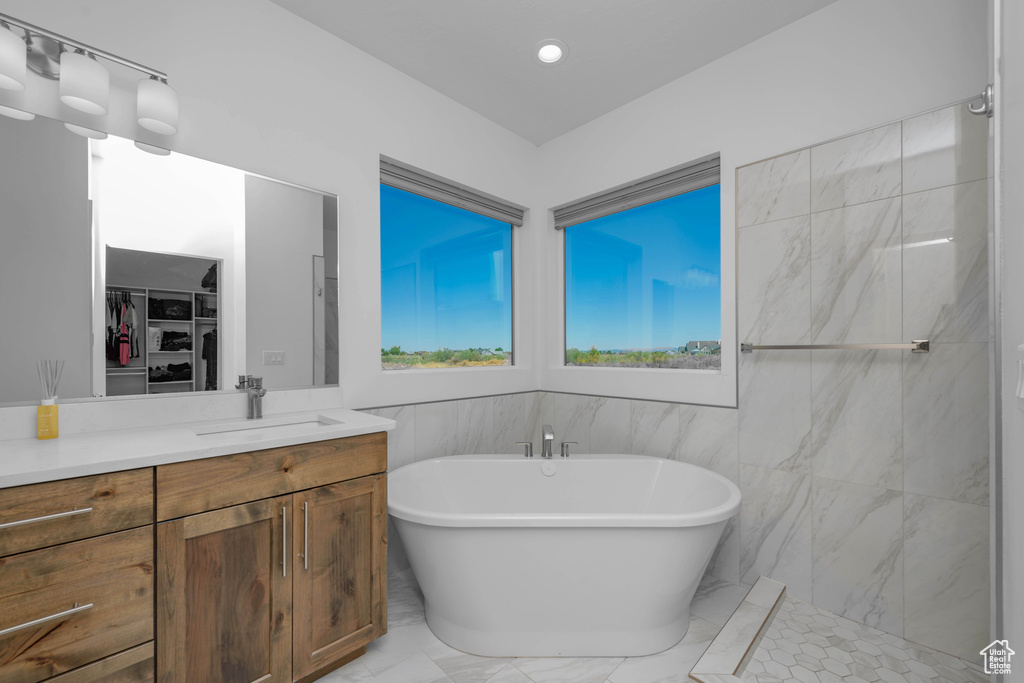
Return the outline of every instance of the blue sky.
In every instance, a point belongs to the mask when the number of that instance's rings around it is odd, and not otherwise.
[[[566,347],[609,349],[679,347],[693,340],[717,340],[721,339],[720,208],[720,186],[715,185],[566,228]]]
[[[721,336],[720,305],[720,186],[716,185],[567,228],[565,234],[567,272],[566,295],[566,347],[607,349],[679,347],[693,340],[718,340]],[[511,348],[511,225],[381,184],[381,241],[382,347],[400,346],[404,351],[477,348]]]
[[[511,278],[511,225],[500,221],[381,184],[381,242],[382,348],[399,345],[404,351],[480,348],[511,350],[512,285]]]

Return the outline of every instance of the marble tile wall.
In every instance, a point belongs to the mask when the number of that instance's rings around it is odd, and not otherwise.
[[[389,435],[389,468],[432,457],[474,452],[516,453],[516,441],[530,440],[539,448],[541,424],[553,425],[557,441],[578,441],[578,452],[637,453],[677,459],[707,467],[736,481],[745,495],[741,513],[729,523],[708,572],[724,584],[753,584],[761,574],[787,584],[788,594],[834,613],[970,660],[988,641],[988,344],[986,123],[958,105],[737,169],[738,328],[741,341],[755,343],[883,343],[930,338],[931,354],[902,351],[793,351],[740,354],[739,410],[547,392],[535,392],[369,410],[399,424]],[[389,551],[393,571],[409,566],[395,542]]]
[[[738,327],[743,341],[765,344],[888,343],[930,338],[931,354],[902,351],[802,351],[745,353],[740,361],[739,482],[746,499],[739,526],[740,575],[746,583],[762,573],[787,584],[790,594],[841,615],[971,660],[988,641],[988,311],[986,122],[958,105],[744,167],[737,170],[738,272]]]

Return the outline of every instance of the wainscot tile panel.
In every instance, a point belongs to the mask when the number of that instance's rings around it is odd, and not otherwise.
[[[981,180],[904,196],[903,239],[904,286],[903,291],[903,340],[928,339],[934,342],[986,342],[988,338],[988,181]]]
[[[416,436],[415,457],[416,461],[437,457],[442,457],[457,454],[459,450],[458,401],[420,404],[414,405],[415,432]]]
[[[813,604],[859,622],[899,635],[903,632],[903,493],[887,489],[882,489],[815,477],[813,500]]]
[[[986,118],[971,114],[965,104],[948,107],[905,120],[903,124],[903,175],[904,193],[911,193],[986,178],[988,174],[987,152],[988,140],[988,122]]]
[[[593,399],[593,419],[591,423],[589,436],[590,448],[585,451],[578,448],[584,444],[568,431],[564,434],[555,434],[554,452],[557,456],[560,443],[566,441],[580,441],[579,446],[571,446],[571,451],[582,452],[628,454],[633,449],[630,427],[631,400],[626,399],[598,397]]]
[[[899,339],[902,331],[901,248],[901,199],[897,197],[813,214],[811,218],[811,337],[814,344],[888,342]]]
[[[633,439],[633,450],[635,454],[670,458],[675,457],[680,450],[680,431],[679,426],[680,404],[632,400],[630,404],[630,429]]]
[[[811,212],[820,211],[898,196],[901,192],[901,124],[897,123],[857,134],[811,148]]]
[[[493,419],[494,397],[488,397],[457,400],[458,424],[456,443],[456,454],[476,454],[489,453],[493,452],[494,434],[494,424]]]
[[[527,394],[520,393],[493,397],[493,434],[489,453],[520,453],[523,449],[515,443],[529,440],[532,436],[528,430],[526,419]]]
[[[812,593],[812,557],[811,476],[741,464],[739,485],[744,498],[740,513],[740,573],[743,583],[752,584],[761,576],[770,577],[785,584],[789,594],[800,599],[810,601]]]
[[[741,227],[808,214],[810,210],[809,180],[810,176],[810,150],[802,150],[738,169],[737,174],[738,201],[737,206],[737,225]]]
[[[578,441],[578,448],[581,453],[593,452],[590,436],[591,427],[594,421],[601,399],[598,397],[559,393],[554,395],[555,419],[553,426],[557,441]],[[540,435],[539,430],[535,450],[540,451]],[[622,426],[623,430],[628,429],[628,417]]]
[[[905,637],[912,642],[918,642],[977,663],[980,650],[989,643],[989,507],[906,493],[904,502],[905,534]]]
[[[904,486],[906,491],[982,505],[989,505],[988,345],[984,343],[965,344],[933,344],[928,354],[904,353],[903,417],[904,421]]]
[[[811,352],[812,438],[812,468],[815,475],[871,486],[903,490],[903,423],[899,399],[902,389],[902,356],[900,351],[882,350],[824,350]]]

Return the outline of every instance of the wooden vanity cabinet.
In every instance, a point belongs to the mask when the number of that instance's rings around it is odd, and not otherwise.
[[[45,680],[73,683],[153,680],[153,481],[151,468],[124,472],[0,489],[0,680],[4,683],[34,683]]]
[[[386,631],[386,434],[379,433],[157,467],[157,517],[185,511],[187,515],[157,523],[157,681],[161,683],[242,683],[311,680],[348,659]],[[219,509],[198,511],[208,505]]]

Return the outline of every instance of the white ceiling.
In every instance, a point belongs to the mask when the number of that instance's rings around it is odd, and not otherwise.
[[[538,145],[567,132],[829,4],[836,0],[271,0],[277,4]],[[536,43],[554,37],[568,45],[568,57],[555,66],[542,65],[533,58]]]

